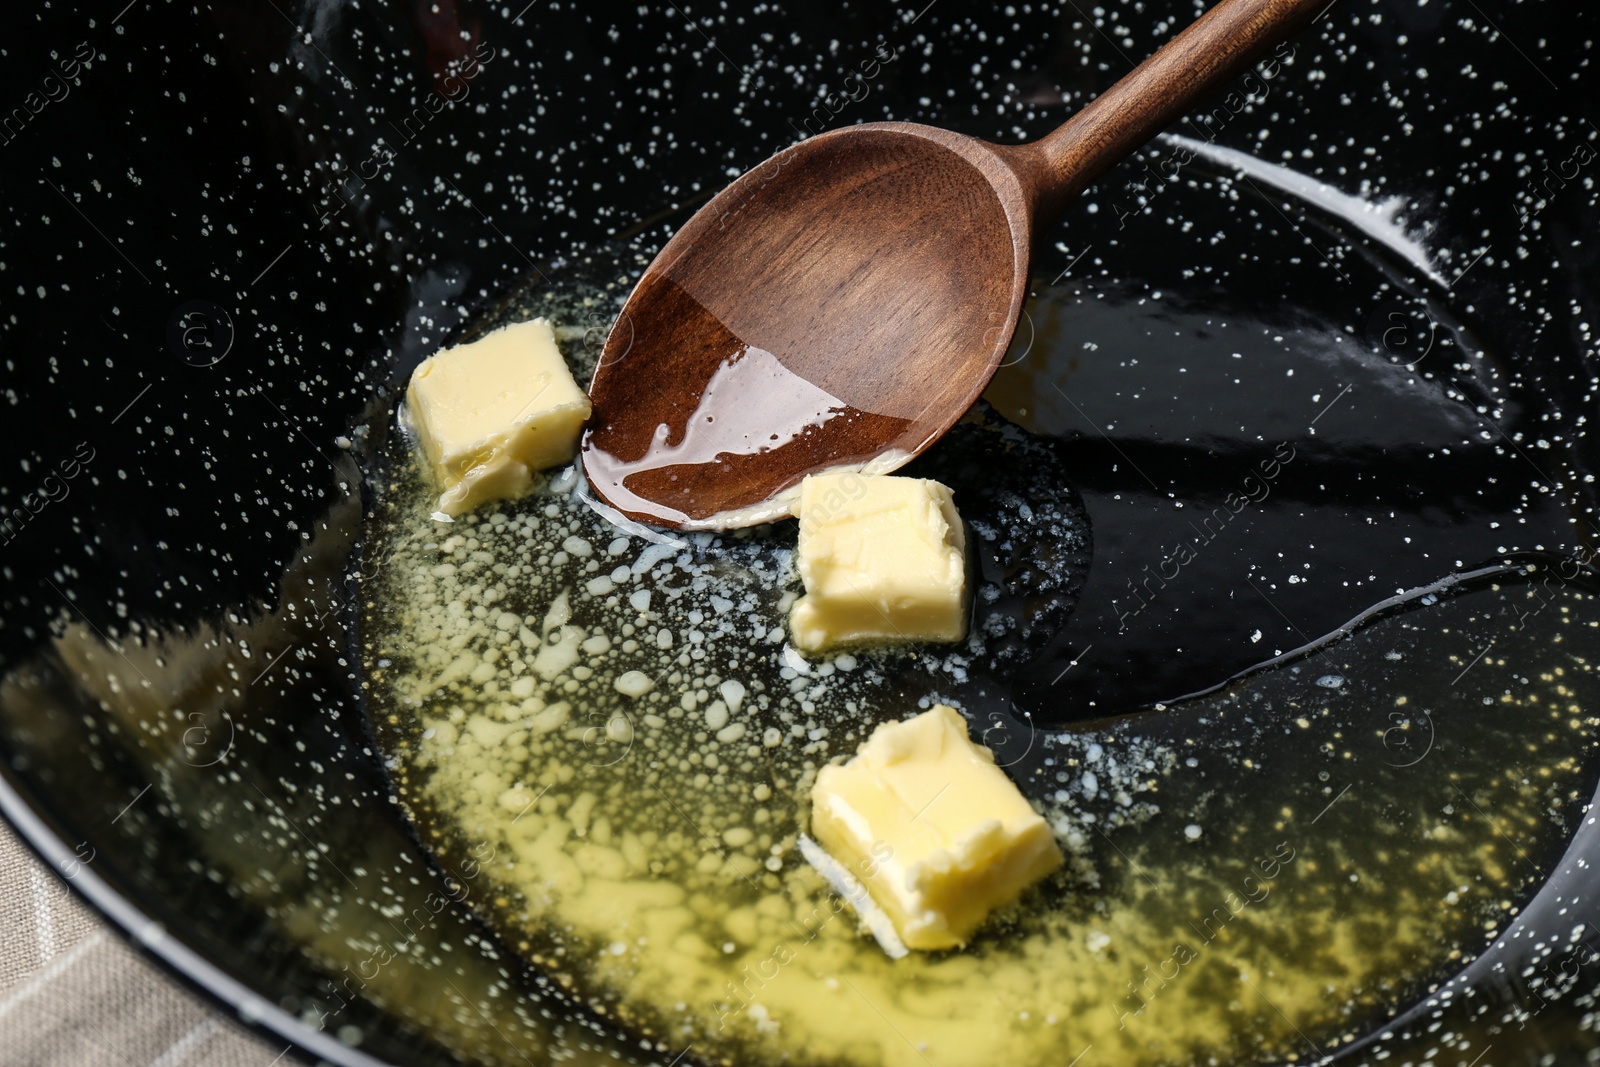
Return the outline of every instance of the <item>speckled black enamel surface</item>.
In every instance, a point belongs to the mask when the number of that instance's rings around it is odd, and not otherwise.
[[[804,133],[877,118],[923,121],[1006,142],[1042,135],[1195,16],[1195,4],[596,4],[404,2],[120,3],[22,5],[0,19],[0,749],[5,810],[52,865],[171,965],[254,1021],[333,1063],[662,1062],[687,1050],[640,1042],[564,992],[492,935],[471,909],[473,874],[434,862],[394,804],[366,713],[354,627],[362,518],[399,387],[418,361],[584,250],[635,237],[653,247],[729,178]],[[1087,582],[1051,600],[1053,642],[1018,671],[1006,699],[1052,727],[1184,696],[1322,636],[1394,592],[1532,552],[1587,561],[1595,536],[1595,317],[1600,311],[1593,11],[1580,6],[1399,0],[1340,4],[1232,96],[1101,180],[1035,250],[1038,299],[990,398],[1002,415],[1050,442],[1094,531]],[[1592,1046],[1600,956],[1574,929],[1595,932],[1593,819],[1564,856],[1540,857],[1546,886],[1494,951],[1391,1028],[1305,1058],[1457,1063],[1433,1036],[1476,1026],[1494,1046],[1487,1063],[1579,1062]],[[1294,446],[1268,496],[1173,589],[1146,586],[1198,522],[1284,441]],[[1195,146],[1245,152],[1325,187],[1272,185]],[[1325,190],[1382,207],[1400,236],[1364,232]],[[416,999],[375,996],[365,970],[412,975]],[[1054,357],[1027,362],[1034,329]]]

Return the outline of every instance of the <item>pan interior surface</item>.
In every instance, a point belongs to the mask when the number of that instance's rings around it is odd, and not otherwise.
[[[1041,136],[1195,14],[1190,6],[757,5],[749,10],[441,1],[430,5],[141,5],[92,14],[61,4],[13,20],[0,69],[0,436],[0,806],[53,868],[144,948],[251,1024],[330,1064],[385,1064],[1073,1061],[1582,1062],[1593,1046],[1600,969],[1592,675],[1596,250],[1593,130],[1583,119],[1598,12],[1536,5],[1346,4],[1099,184],[1033,252],[1033,292],[1014,347],[978,409],[908,473],[951,480],[980,550],[977,643],[798,664],[782,654],[792,530],[666,547],[605,525],[557,472],[537,494],[435,531],[393,425],[395,403],[419,360],[496,322],[550,313],[581,380],[641,267],[703,199],[795,138],[863,120],[921,121],[1004,143]],[[933,698],[952,701],[1060,832],[1069,867],[960,953],[888,963],[793,854],[811,771]]]

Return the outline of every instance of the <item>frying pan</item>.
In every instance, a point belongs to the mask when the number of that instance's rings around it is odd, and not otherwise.
[[[190,7],[138,1],[10,13],[0,74],[0,336],[6,457],[0,492],[0,809],[51,868],[154,958],[256,1026],[329,1063],[669,1062],[685,1050],[641,1039],[505,945],[473,910],[475,866],[434,859],[400,809],[365,703],[358,619],[364,520],[402,383],[419,360],[493,314],[511,290],[586,269],[583,250],[660,241],[722,183],[801,134],[870,119],[925,121],[1000,141],[1038,137],[1199,12],[1198,5],[785,4],[738,11],[686,4],[284,3]],[[1051,604],[1047,640],[1014,673],[1012,699],[1048,728],[1165,707],[1329,633],[1389,597],[1476,567],[1524,565],[1532,552],[1586,563],[1593,527],[1596,229],[1591,8],[1435,2],[1349,2],[1321,18],[1268,78],[1263,71],[1105,179],[1035,253],[1041,288],[1081,285],[1051,325],[1028,319],[991,398],[1004,415],[1053,440],[1095,534],[1082,585]],[[1249,513],[1248,550],[1221,548],[1122,626],[1143,567],[1171,556],[1173,503],[1219,496],[1231,393],[1173,383],[1233,354],[1228,321],[1336,338],[1406,369],[1462,362],[1479,370],[1437,378],[1492,416],[1494,440],[1443,461],[1427,419],[1394,398],[1353,409],[1348,445],[1283,496],[1349,518],[1315,560],[1364,580],[1318,597],[1248,561],[1275,558],[1285,510]],[[1586,1062],[1600,958],[1588,945],[1600,848],[1592,821],[1569,818],[1510,919],[1468,956],[1397,992],[1391,1018],[1313,1055],[1356,1062],[1435,1058],[1442,1033],[1487,1035],[1497,1063]],[[1188,367],[1162,362],[1155,331],[1116,333],[1123,311],[1160,292],[1175,300],[1154,317],[1193,346]],[[1069,361],[1027,360],[1033,336],[1052,328],[1094,335]],[[1131,380],[1169,387],[1161,403],[1117,404]],[[1271,586],[1270,604],[1236,596],[1251,579]],[[1118,315],[1096,317],[1094,293],[1117,293]],[[1283,386],[1251,391],[1249,404],[1271,406]],[[1344,396],[1331,370],[1318,406]]]

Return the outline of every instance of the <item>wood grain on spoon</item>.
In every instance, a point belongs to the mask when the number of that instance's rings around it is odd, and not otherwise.
[[[843,466],[892,470],[931,444],[973,404],[1005,354],[1028,290],[1031,235],[1091,182],[1237,74],[1260,51],[1284,39],[1331,5],[1328,0],[1225,0],[1050,135],[1028,145],[1000,146],[941,129],[909,123],[874,123],[833,131],[793,145],[739,178],[698,212],[664,247],[635,288],[607,341],[590,389],[595,413],[583,441],[583,468],[597,496],[633,520],[686,529],[725,529],[785,517],[789,493],[805,475]]]

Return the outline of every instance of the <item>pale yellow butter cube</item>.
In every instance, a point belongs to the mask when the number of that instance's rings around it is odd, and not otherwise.
[[[965,538],[950,489],[935,481],[883,475],[838,473],[811,476],[802,481],[797,512],[799,520],[798,567],[807,593],[793,607],[790,621],[794,644],[804,651],[819,651],[841,644],[881,641],[960,641],[967,628]]]
[[[550,323],[541,318],[500,329],[474,342],[446,349],[423,362],[412,375],[407,395],[408,414],[440,492],[438,510],[451,516],[467,512],[481,503],[517,497],[530,488],[533,472],[568,461],[576,454],[580,433],[592,409],[586,393],[576,384],[560,352]]]
[[[1013,902],[1029,887],[1061,865],[1062,856],[1049,826],[997,765],[988,749],[970,742],[963,717],[946,705],[938,705],[911,720],[880,725],[849,763],[823,767],[812,790],[812,834],[825,850],[864,884],[874,901],[889,915],[906,947],[934,951],[963,945],[994,909]]]

